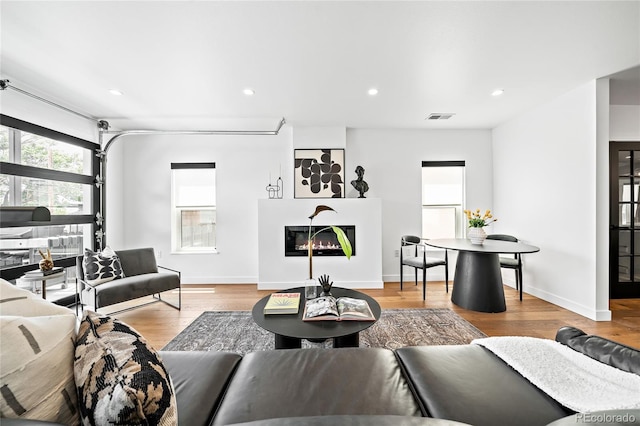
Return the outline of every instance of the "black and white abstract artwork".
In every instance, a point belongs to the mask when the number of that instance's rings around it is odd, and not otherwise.
[[[344,149],[296,149],[294,152],[294,198],[345,198],[344,177]]]

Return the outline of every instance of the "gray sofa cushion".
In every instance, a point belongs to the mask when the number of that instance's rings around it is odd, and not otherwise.
[[[397,349],[396,354],[408,376],[414,391],[423,407],[424,415],[454,420],[479,426],[485,425],[489,426],[510,424],[515,425],[543,425],[573,413],[566,409],[542,392],[491,352],[478,345],[453,345],[447,346],[407,347]]]
[[[97,305],[99,307],[103,307],[165,291],[178,288],[180,285],[180,280],[178,275],[173,273],[150,273],[146,274],[131,276],[101,284],[95,288]]]
[[[273,418],[327,415],[372,415],[379,414],[409,416],[421,416],[420,411],[392,351],[383,349],[362,348],[322,349],[314,348],[255,352],[246,355],[238,368],[215,417],[214,424],[228,424]]]
[[[158,272],[158,269],[153,248],[141,248],[139,249],[117,250],[116,253],[120,259],[120,261],[123,270],[126,276],[138,275]]]
[[[178,425],[205,425],[209,424],[241,358],[239,354],[220,352],[184,352],[160,351],[160,355],[172,381],[176,395],[178,410]]]

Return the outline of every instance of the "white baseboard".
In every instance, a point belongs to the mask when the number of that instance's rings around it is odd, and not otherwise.
[[[574,302],[567,299],[534,287],[525,287],[523,289],[525,293],[527,293],[546,301],[571,311],[595,321],[611,321],[611,310],[596,310]]]
[[[231,277],[197,277],[189,276],[185,277],[183,273],[181,279],[181,283],[186,285],[193,284],[255,284],[257,281],[257,277],[254,276],[240,277],[235,276]]]

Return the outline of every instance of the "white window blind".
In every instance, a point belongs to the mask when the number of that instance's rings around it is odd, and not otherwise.
[[[464,175],[465,165],[464,161],[423,161],[422,166],[422,237],[430,239],[451,238],[456,238],[464,235],[463,218],[464,192]]]
[[[215,163],[172,163],[172,251],[178,253],[209,252],[216,252],[216,174]]]

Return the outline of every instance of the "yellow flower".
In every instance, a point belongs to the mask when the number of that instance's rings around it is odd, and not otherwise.
[[[468,210],[463,210],[469,222],[469,227],[483,227],[488,225],[493,222],[498,221],[493,216],[490,209],[485,210],[483,214],[479,208],[474,211]]]

